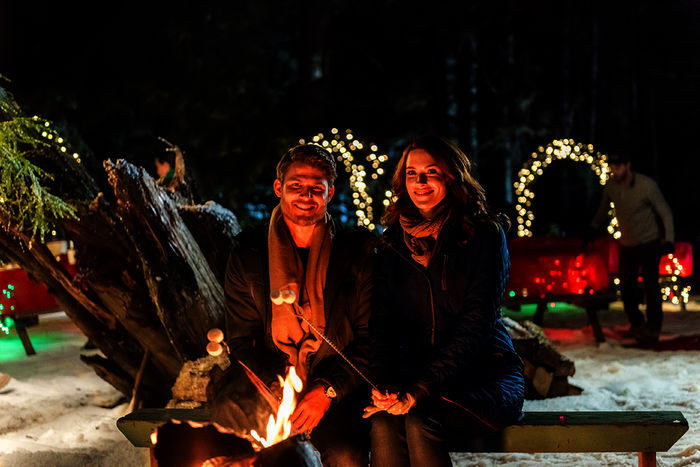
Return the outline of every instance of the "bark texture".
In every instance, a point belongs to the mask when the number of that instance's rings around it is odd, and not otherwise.
[[[162,186],[145,171],[123,160],[104,162],[105,178],[103,191],[98,191],[96,182],[84,172],[68,175],[81,184],[80,188],[62,178],[65,171],[60,167],[45,167],[57,176],[51,192],[77,206],[78,219],[59,220],[56,230],[63,231],[76,247],[77,274],[71,275],[46,247],[12,224],[10,219],[0,219],[0,246],[6,259],[17,263],[31,275],[47,285],[70,318],[104,355],[83,358],[98,374],[129,398],[145,351],[150,353],[140,382],[144,404],[164,405],[170,397],[170,390],[184,362],[206,356],[206,332],[213,327],[223,327],[224,311],[223,274],[230,247],[240,229],[235,215],[213,202],[202,205],[187,204],[192,197],[183,195],[174,188]]]

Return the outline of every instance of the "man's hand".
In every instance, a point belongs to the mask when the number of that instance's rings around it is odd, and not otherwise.
[[[320,385],[314,385],[302,398],[291,417],[292,427],[299,432],[310,433],[316,427],[330,407],[331,399],[326,396],[324,388]]]

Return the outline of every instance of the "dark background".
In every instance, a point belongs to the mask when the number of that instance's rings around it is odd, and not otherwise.
[[[700,3],[694,0],[638,1],[486,1],[420,2],[385,0],[288,1],[266,2],[258,0],[192,2],[188,5],[111,2],[0,1],[0,74],[9,79],[1,82],[27,112],[53,120],[96,175],[104,158],[125,158],[154,172],[153,157],[165,148],[155,137],[161,136],[181,146],[203,198],[219,202],[247,222],[259,207],[275,203],[270,190],[276,161],[287,148],[322,131],[350,128],[364,142],[374,142],[394,160],[411,137],[432,131],[452,138],[472,157],[494,208],[513,214],[511,185],[517,172],[537,147],[562,138],[593,144],[602,152],[623,151],[633,156],[635,168],[657,180],[674,212],[678,240],[692,241],[697,250],[700,235],[697,138],[700,109]],[[545,234],[553,229],[570,236],[580,235],[597,205],[600,189],[587,165],[558,161],[536,181],[535,234]]]

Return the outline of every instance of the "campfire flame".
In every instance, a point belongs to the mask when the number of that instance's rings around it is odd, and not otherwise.
[[[270,415],[266,429],[267,432],[265,437],[261,437],[255,430],[251,430],[250,434],[255,439],[265,448],[286,439],[291,435],[292,427],[290,418],[296,406],[295,393],[301,392],[302,386],[302,382],[296,373],[295,369],[292,365],[289,369],[285,378],[278,376],[280,384],[283,390],[283,394],[282,401],[277,412],[277,416]]]

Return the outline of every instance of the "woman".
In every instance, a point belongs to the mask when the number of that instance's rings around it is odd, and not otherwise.
[[[404,150],[392,181],[396,199],[384,215],[384,247],[380,253],[375,288],[375,306],[370,324],[374,356],[374,379],[387,390],[372,392],[373,405],[366,409],[366,416],[372,416],[372,466],[435,466],[452,465],[447,448],[448,434],[480,436],[517,421],[521,414],[524,389],[521,360],[515,352],[500,315],[500,305],[509,267],[509,259],[501,223],[508,224],[507,219],[490,214],[486,206],[484,190],[471,175],[471,165],[465,154],[450,142],[437,137],[428,136],[417,139]]]

